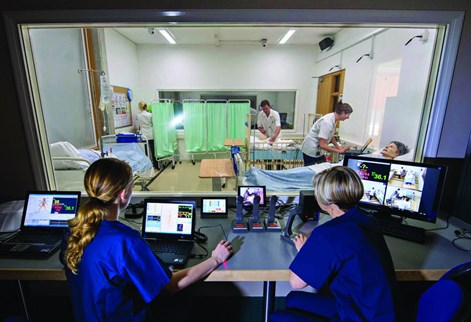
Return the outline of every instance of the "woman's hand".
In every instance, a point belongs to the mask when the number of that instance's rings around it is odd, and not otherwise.
[[[303,234],[301,233],[297,235],[296,235],[293,240],[296,248],[299,251],[305,243],[307,241],[307,237]]]
[[[219,266],[221,264],[229,258],[233,253],[232,245],[229,241],[221,240],[220,242],[212,252],[212,256],[216,261]]]

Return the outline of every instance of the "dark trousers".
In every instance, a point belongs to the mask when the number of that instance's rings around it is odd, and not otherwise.
[[[154,140],[152,139],[153,140],[148,140],[148,145],[149,149],[148,153],[150,154],[148,156],[152,163],[154,168],[158,168],[158,163],[155,156],[154,144]]]
[[[304,166],[307,166],[320,163],[326,162],[325,154],[318,157],[312,157],[304,153],[303,154]]]

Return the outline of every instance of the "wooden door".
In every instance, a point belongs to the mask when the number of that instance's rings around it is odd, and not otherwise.
[[[324,115],[333,112],[335,105],[340,99],[343,92],[343,88],[345,75],[345,71],[344,69],[320,76],[319,78],[317,94],[317,104],[316,113]]]

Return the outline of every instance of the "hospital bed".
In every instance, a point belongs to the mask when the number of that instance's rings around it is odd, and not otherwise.
[[[263,168],[255,166],[251,166],[244,171],[241,171],[238,179],[239,185],[245,185],[266,186],[268,192],[286,192],[304,190],[312,190],[312,178],[318,173],[326,169],[339,165],[343,165],[343,161],[335,163],[330,163],[326,162],[309,166],[303,166],[292,168],[287,168],[280,170],[267,170]],[[414,154],[412,150],[410,153],[394,158],[400,160],[411,161]],[[240,160],[238,164],[239,169],[243,169]],[[384,199],[384,196],[378,196],[379,198]],[[372,156],[373,154],[369,154],[364,156]],[[392,172],[390,176],[394,176],[394,172]],[[374,154],[378,158],[378,153]],[[420,180],[422,176],[418,176]]]
[[[309,166],[305,166],[281,170],[264,170],[256,167],[252,167],[243,173],[240,178],[240,184],[243,185],[266,186],[268,192],[283,192],[305,190],[312,190],[312,179],[319,172],[337,165],[341,165],[343,163],[330,163],[326,162]]]
[[[253,167],[263,169],[277,169],[281,170],[294,168],[303,166],[303,159],[301,149],[301,140],[289,139],[291,140],[278,139],[274,142],[270,142],[266,139],[262,139],[252,136],[245,141],[250,143],[246,148],[246,157],[245,155],[246,169]]]
[[[71,190],[84,190],[83,183],[83,178],[88,166],[97,160],[103,157],[114,157],[127,162],[131,166],[133,173],[134,184],[140,184],[142,192],[148,190],[148,185],[156,178],[158,173],[154,169],[152,163],[145,152],[145,147],[140,146],[138,142],[122,143],[117,143],[115,135],[110,136],[104,136],[100,142],[100,150],[88,149],[77,149],[69,142],[57,142],[50,145],[50,150],[55,173],[56,185],[58,189]]]

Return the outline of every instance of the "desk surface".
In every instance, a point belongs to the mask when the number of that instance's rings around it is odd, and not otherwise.
[[[234,177],[236,176],[233,167],[233,165],[230,159],[202,159],[201,161],[199,177],[202,178],[223,178]]]
[[[240,139],[225,139],[224,144],[226,146],[243,146],[245,145],[244,140]]]
[[[207,277],[207,281],[257,282],[264,281],[288,281],[288,267],[296,253],[294,246],[280,239],[280,232],[261,232],[233,233],[230,228],[234,213],[231,209],[229,219],[201,219],[198,213],[197,228],[206,226],[200,231],[208,235],[208,242],[205,246],[210,252],[220,240],[225,238],[222,227],[235,248],[235,255]],[[459,250],[453,246],[451,242],[455,237],[454,230],[470,226],[455,218],[451,218],[448,229],[427,231],[425,244],[419,244],[387,236],[386,240],[392,255],[398,280],[403,281],[412,281],[437,280],[447,271],[451,268],[465,262],[471,261],[471,253]],[[47,260],[34,260],[0,259],[0,280],[65,280],[65,275],[57,253]],[[308,233],[318,225],[330,219],[327,215],[321,215],[321,220],[317,222],[302,223],[296,219],[292,230]],[[435,229],[446,225],[442,219],[436,224],[423,223],[415,221],[409,224],[419,224],[426,229]],[[190,258],[189,265],[193,265],[202,260]],[[203,252],[200,247],[195,246],[194,252],[198,254]],[[138,228],[138,224],[133,223],[129,225]],[[462,246],[471,248],[471,244]]]

